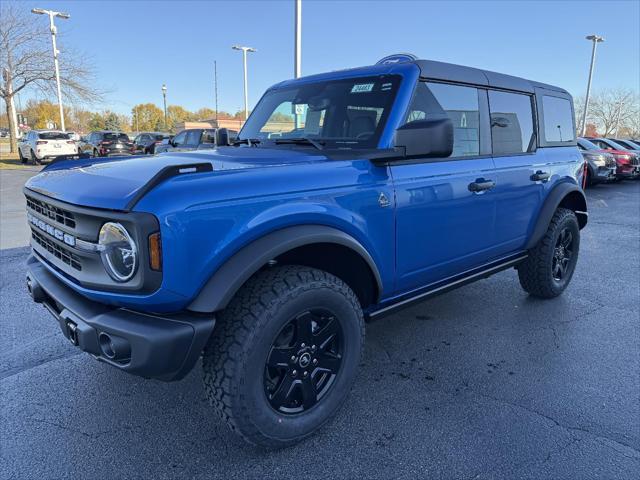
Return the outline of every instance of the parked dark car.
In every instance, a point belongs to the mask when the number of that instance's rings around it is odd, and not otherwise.
[[[616,171],[617,165],[614,156],[588,140],[584,138],[578,138],[577,143],[583,157],[587,163],[587,172],[586,185],[593,185],[599,183],[613,181],[616,177]]]
[[[637,143],[632,140],[628,139],[609,139],[626,148],[629,150],[640,153],[640,144]]]
[[[212,128],[210,129],[187,129],[183,130],[176,135],[169,142],[156,145],[155,149],[155,153],[160,153],[170,151],[188,151],[215,148],[218,143],[217,137],[219,129]],[[237,131],[228,130],[229,139],[232,143],[237,136]]]
[[[78,144],[79,153],[89,154],[94,157],[102,157],[115,156],[130,155],[133,144],[130,140],[127,134],[121,132],[111,131],[94,131],[87,136],[82,138]]]
[[[640,174],[640,155],[607,138],[599,138],[585,137],[591,142],[614,156],[617,164],[616,176],[620,179],[630,179],[637,178]]]
[[[169,133],[159,132],[142,132],[137,135],[133,141],[132,153],[137,154],[151,154],[155,153],[156,146],[162,144],[163,140],[168,140],[173,137]]]

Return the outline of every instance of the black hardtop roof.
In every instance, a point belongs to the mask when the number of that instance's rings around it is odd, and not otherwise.
[[[421,77],[429,79],[458,82],[519,91],[533,93],[535,88],[540,88],[550,90],[570,96],[568,92],[562,88],[509,75],[465,66],[430,60],[417,60],[413,61],[421,70]]]

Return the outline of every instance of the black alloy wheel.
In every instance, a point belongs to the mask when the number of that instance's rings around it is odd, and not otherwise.
[[[569,266],[571,263],[574,247],[574,241],[573,236],[569,228],[565,227],[559,234],[554,248],[554,252],[552,260],[552,274],[555,281],[562,282],[566,277],[569,272]]]
[[[306,311],[296,316],[281,329],[273,342],[266,362],[264,376],[264,389],[270,404],[278,413],[295,414],[312,409],[329,391],[341,367],[343,348],[343,334],[339,323],[333,314],[325,309],[319,308]]]

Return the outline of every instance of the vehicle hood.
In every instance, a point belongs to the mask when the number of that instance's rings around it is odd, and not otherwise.
[[[60,161],[50,165],[26,183],[25,188],[62,201],[81,206],[118,210],[126,210],[129,203],[151,184],[156,182],[161,171],[167,167],[200,164],[211,164],[213,172],[195,173],[189,175],[215,175],[223,171],[247,169],[279,167],[294,164],[327,161],[327,157],[312,150],[245,147],[222,147],[215,150],[164,153],[152,156],[139,156],[103,159],[97,158]],[[168,178],[162,181],[172,181]]]

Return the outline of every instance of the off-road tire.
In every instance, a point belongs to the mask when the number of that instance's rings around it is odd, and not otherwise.
[[[563,208],[558,208],[554,214],[545,234],[534,248],[530,250],[528,258],[517,267],[520,284],[524,290],[533,296],[546,299],[557,297],[564,291],[570,282],[574,272],[578,257],[580,238],[579,224],[573,211]],[[574,241],[572,257],[568,267],[568,274],[560,281],[554,279],[552,269],[554,252],[559,235],[566,227],[571,233]]]
[[[217,319],[215,330],[203,354],[203,378],[206,395],[221,418],[248,443],[269,448],[282,448],[298,442],[313,433],[332,417],[346,399],[353,383],[361,357],[364,343],[364,321],[361,306],[355,294],[342,280],[326,272],[302,266],[281,266],[262,271],[247,282]],[[344,336],[344,347],[341,367],[329,391],[310,410],[295,414],[284,414],[272,408],[264,391],[265,363],[276,333],[302,309],[314,308],[328,306],[335,311]]]

